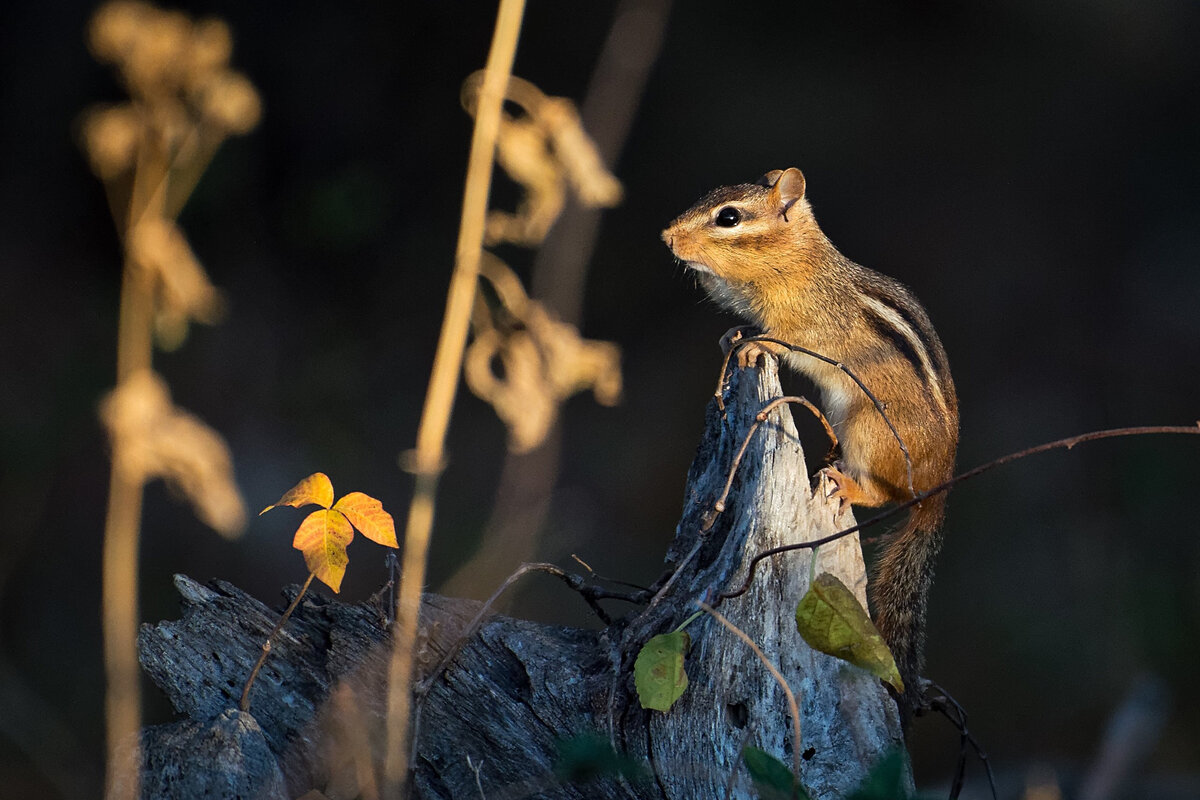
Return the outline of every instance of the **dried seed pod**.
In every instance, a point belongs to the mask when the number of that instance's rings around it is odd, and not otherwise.
[[[203,118],[223,132],[230,134],[245,134],[256,126],[261,116],[261,103],[257,92],[249,80],[239,73],[232,71],[226,71],[213,79],[205,89],[202,104]]]
[[[110,181],[130,169],[133,165],[142,127],[138,112],[131,106],[127,104],[93,109],[85,114],[82,129],[84,147],[94,173],[103,181]]]
[[[187,87],[194,90],[204,87],[209,80],[225,71],[228,66],[232,53],[233,43],[232,34],[227,23],[218,18],[209,18],[197,22],[193,27],[187,54],[184,80]]]
[[[127,59],[140,35],[142,27],[150,16],[158,12],[147,3],[130,0],[116,0],[100,7],[93,16],[89,28],[89,45],[95,57],[102,62],[121,63]]]

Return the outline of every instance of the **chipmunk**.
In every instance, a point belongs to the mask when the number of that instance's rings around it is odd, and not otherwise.
[[[952,478],[958,435],[957,398],[944,349],[922,306],[903,284],[848,260],[822,233],[805,196],[806,180],[798,168],[769,172],[755,183],[716,188],[676,219],[661,235],[666,245],[695,273],[712,300],[754,323],[767,335],[812,350],[847,366],[877,398],[911,454],[911,471],[897,440],[870,398],[846,373],[835,366],[768,342],[748,342],[738,353],[740,365],[753,367],[762,351],[775,354],[814,382],[822,394],[823,410],[839,439],[841,459],[823,469],[842,504],[876,507],[907,499]],[[906,725],[921,696],[917,681],[922,664],[927,596],[941,539],[945,494],[939,494],[914,507],[903,527],[887,538],[869,586],[876,624],[892,651],[907,691],[897,700]],[[722,345],[737,341],[731,330]]]

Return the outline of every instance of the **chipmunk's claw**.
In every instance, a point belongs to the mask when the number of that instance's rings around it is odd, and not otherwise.
[[[825,499],[836,498],[838,502],[838,509],[837,514],[841,515],[851,504],[852,487],[856,487],[855,481],[839,469],[837,465],[829,465],[819,470],[818,475],[825,479],[826,492]]]

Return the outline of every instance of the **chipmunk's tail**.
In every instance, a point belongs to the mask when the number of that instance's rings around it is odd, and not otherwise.
[[[941,546],[941,527],[944,516],[945,498],[940,495],[928,499],[914,508],[904,526],[889,536],[878,559],[874,577],[870,583],[875,623],[892,652],[905,687],[905,693],[898,698],[901,721],[904,727],[908,725],[921,695],[918,681],[923,663],[927,598],[933,575],[935,560]]]

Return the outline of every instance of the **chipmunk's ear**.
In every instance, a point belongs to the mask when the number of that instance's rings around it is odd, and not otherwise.
[[[779,213],[787,220],[787,211],[796,203],[804,197],[806,185],[805,179],[801,171],[796,168],[790,168],[781,172],[771,186],[771,200],[779,209]]]
[[[771,170],[759,178],[755,183],[758,185],[768,188],[773,187],[783,173],[783,170]]]

